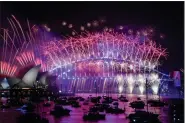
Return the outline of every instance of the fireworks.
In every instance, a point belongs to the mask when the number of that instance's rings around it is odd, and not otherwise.
[[[72,28],[73,26],[74,25],[70,24],[69,23],[68,28]]]
[[[63,26],[66,26],[67,23],[64,21],[62,23]]]
[[[157,88],[152,86],[154,82],[159,83],[158,78],[158,74],[155,68],[158,66],[160,57],[166,57],[165,49],[159,47],[152,41],[148,39],[145,41],[141,41],[140,37],[136,36],[133,39],[126,35],[112,32],[103,32],[101,33],[87,33],[78,37],[71,37],[65,41],[51,42],[47,44],[43,45],[43,51],[47,51],[48,54],[44,53],[46,58],[52,69],[49,71],[53,73],[60,74],[59,70],[65,73],[65,75],[61,75],[61,79],[72,79],[74,83],[78,83],[77,88],[87,88],[90,90],[92,90],[95,80],[101,85],[103,86],[101,90],[106,90],[108,87],[110,90],[109,84],[118,85],[118,89],[121,94],[124,87],[122,87],[126,84],[128,88],[128,92],[131,93],[137,84],[138,84],[141,95],[144,91],[144,86],[146,78],[150,79],[150,85],[156,94]],[[84,84],[84,78],[88,84],[89,83],[90,87]],[[92,82],[87,79],[93,77],[94,79]],[[69,90],[72,90],[72,83],[70,88],[69,86]],[[103,77],[104,81],[97,78],[102,78]],[[79,89],[80,92],[85,90]],[[113,90],[114,86],[110,89]],[[69,70],[71,72],[65,72]],[[83,79],[83,84],[81,80],[81,79]],[[124,76],[121,74],[125,74]]]
[[[3,52],[0,64],[0,70],[1,74],[6,74],[10,76],[15,76],[19,68],[24,67],[30,64],[38,65],[41,64],[42,71],[48,71],[59,76],[60,79],[69,80],[68,85],[68,89],[72,91],[74,86],[77,86],[78,90],[85,91],[84,89],[91,90],[98,84],[99,89],[103,91],[107,89],[112,90],[117,86],[119,92],[121,93],[124,88],[128,87],[128,92],[132,93],[133,90],[137,84],[142,95],[144,91],[144,85],[146,78],[150,79],[153,91],[156,93],[158,89],[156,88],[159,82],[159,77],[157,68],[159,65],[159,58],[167,56],[166,49],[161,48],[161,46],[157,46],[155,42],[151,39],[150,35],[154,30],[152,29],[133,32],[132,28],[128,30],[128,35],[123,33],[118,33],[112,28],[105,27],[103,32],[96,32],[92,33],[85,30],[86,26],[81,26],[80,30],[84,32],[79,35],[74,29],[72,32],[73,37],[68,37],[64,39],[44,38],[37,25],[31,26],[28,22],[28,30],[23,30],[20,24],[13,15],[13,19],[8,19],[12,29],[13,35],[6,30],[4,30],[3,41],[4,39]],[[96,27],[102,24],[98,21],[94,21],[91,23],[87,23],[86,27],[90,28],[91,26]],[[63,21],[62,25],[71,29],[75,25]],[[47,25],[42,25],[47,33],[51,30]],[[123,31],[123,25],[118,28]],[[11,52],[7,57],[8,50]]]
[[[94,20],[92,24],[95,28],[96,27],[99,25],[99,22],[95,20],[95,22]]]
[[[72,62],[77,62],[86,60],[94,58],[94,63],[99,62],[99,60],[105,60],[114,68],[112,69],[117,69],[123,67],[123,63],[124,65],[125,71],[133,71],[139,72],[146,68],[147,69],[153,69],[157,66],[159,62],[159,58],[163,56],[166,57],[166,53],[164,49],[157,47],[155,43],[151,41],[147,43],[145,42],[141,44],[140,43],[139,37],[133,38],[135,39],[130,39],[126,35],[106,32],[102,33],[98,33],[92,34],[89,33],[82,37],[78,38],[72,38],[68,39],[64,42],[63,40],[56,42],[53,41],[48,43],[43,46],[43,50],[41,50],[48,53],[44,53],[48,59],[47,60],[55,64],[50,65],[54,67],[52,68],[62,67],[59,65],[63,65],[67,63],[72,65]],[[99,65],[96,66],[99,67]]]
[[[122,30],[123,30],[123,26],[119,26],[119,29]]]
[[[43,61],[42,60],[40,52],[40,47],[42,43],[42,41],[41,37],[37,37],[36,35],[39,35],[39,29],[36,25],[30,26],[29,22],[27,22],[28,26],[28,30],[24,30],[18,20],[13,16],[9,19],[8,20],[10,24],[10,30],[4,29],[3,28],[3,32],[1,36],[3,40],[3,46],[1,52],[2,54],[0,58],[0,64],[1,62],[0,69],[0,74],[4,74],[8,76],[16,76],[16,74],[19,70],[20,69],[27,66],[27,65],[34,64],[36,65],[40,63],[45,64],[41,62]],[[46,26],[48,25],[43,25],[42,27],[46,30],[44,31],[48,31],[51,29]],[[45,69],[47,68],[42,68]]]
[[[0,62],[0,65],[1,69],[0,70],[1,74],[8,75],[12,76],[15,72],[17,70],[17,66],[9,64],[10,63],[4,62]]]
[[[85,29],[84,26],[81,26],[80,29],[82,31],[86,30]]]
[[[87,23],[87,27],[90,27],[91,25],[91,23]]]

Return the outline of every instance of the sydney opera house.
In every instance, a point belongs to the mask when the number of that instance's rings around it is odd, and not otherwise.
[[[36,88],[46,88],[48,85],[48,78],[47,80],[48,75],[47,72],[43,73],[39,77],[39,72],[41,65],[36,65],[38,66],[35,66],[30,69],[26,72],[22,78],[10,77],[5,77],[1,78],[1,89],[26,89],[31,88],[29,89]]]

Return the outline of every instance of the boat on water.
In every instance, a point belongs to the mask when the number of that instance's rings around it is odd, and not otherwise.
[[[104,97],[104,100],[101,102],[104,103],[109,104],[113,102],[113,101],[112,97]]]
[[[137,109],[144,109],[145,103],[142,101],[134,101],[130,103],[130,107]]]
[[[117,114],[125,113],[125,109],[123,109],[116,107],[110,107],[106,109],[106,113]]]
[[[125,96],[121,95],[118,99],[123,102],[128,102],[128,100]]]
[[[83,97],[79,97],[79,101],[84,101],[85,99]]]
[[[105,114],[104,113],[94,112],[87,112],[89,113],[85,113],[83,117],[84,120],[95,121],[100,120],[104,120],[105,118]]]
[[[112,105],[117,106],[119,105],[118,101],[114,101],[112,104]]]
[[[139,97],[137,97],[137,100],[141,100],[141,98]]]
[[[95,105],[91,107],[90,107],[89,111],[92,112],[104,112],[105,108],[104,110],[104,107],[100,105],[101,106],[97,106]]]
[[[77,108],[81,107],[79,103],[80,102],[74,101],[71,106],[75,108]]]
[[[100,98],[98,97],[91,97],[91,102],[94,103],[99,103],[100,102]]]
[[[160,115],[156,114],[150,112],[142,111],[137,111],[134,113],[128,115],[130,116],[126,117],[130,120],[130,123],[161,123],[159,119],[158,120],[158,116]]]
[[[165,107],[163,106],[167,105],[167,103],[157,100],[148,100],[148,105],[149,103],[151,107]]]
[[[61,105],[70,105],[70,102],[66,99],[68,98],[60,98],[56,100],[55,103]]]
[[[55,115],[53,116],[57,117],[63,116],[70,115],[70,112],[71,110],[63,108],[61,105],[55,105],[54,109],[50,111],[50,114]]]

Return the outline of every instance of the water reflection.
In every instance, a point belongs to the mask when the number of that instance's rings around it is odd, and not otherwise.
[[[92,123],[89,121],[83,121],[83,114],[89,110],[89,107],[93,105],[92,103],[89,103],[89,105],[83,105],[83,102],[80,102],[81,107],[79,108],[74,108],[70,106],[62,106],[71,110],[73,110],[70,112],[70,116],[65,116],[60,118],[56,118],[49,113],[52,108],[54,107],[54,103],[52,101],[51,103],[51,107],[43,107],[43,103],[38,104],[37,109],[36,107],[36,111],[37,113],[38,111],[42,118],[43,117],[48,119],[50,123]],[[134,112],[134,108],[133,110],[130,106],[129,108],[129,102],[119,102],[119,108],[126,108],[126,110],[125,114],[106,114],[106,119],[104,120],[97,121],[97,123],[114,123],[112,122],[121,123],[129,123],[129,120],[127,119],[126,118],[127,115]],[[15,108],[14,108],[3,110],[0,111],[0,123],[15,123],[18,116],[20,116],[21,112],[16,110],[19,107]],[[160,114],[159,118],[162,122],[163,123],[169,123],[168,118],[168,108],[166,107],[163,108],[149,107],[149,111],[155,113]],[[138,96],[134,95],[128,95],[127,97],[129,100],[131,102],[138,99],[137,98]],[[87,98],[90,94],[78,94],[78,96],[82,96],[83,95],[84,98]],[[117,98],[118,96],[117,94],[113,94],[111,95],[113,98]],[[145,96],[144,95],[139,96],[139,97],[143,100],[145,100]],[[150,96],[150,98],[157,98],[157,96]],[[1,101],[6,102],[6,99],[4,98],[1,99],[3,100]],[[92,94],[91,94],[92,96],[97,96]],[[145,105],[145,109],[142,110],[146,110],[146,106]],[[168,101],[167,98],[166,101]]]

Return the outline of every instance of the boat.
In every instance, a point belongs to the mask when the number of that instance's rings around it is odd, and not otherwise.
[[[121,95],[118,99],[123,102],[128,102],[128,100],[125,96]]]
[[[76,101],[72,103],[72,107],[77,108],[81,107],[79,103],[79,102]]]
[[[158,100],[148,100],[148,105],[149,103],[151,107],[163,107],[168,104],[166,104],[166,103]]]
[[[84,113],[83,119],[86,120],[92,121],[103,120],[105,119],[105,114],[97,112],[89,112],[85,114]]]
[[[158,118],[158,116],[160,115],[156,114],[150,112],[142,111],[136,111],[135,113],[131,114],[130,113],[128,117],[127,117],[130,121],[130,123],[161,123]]]
[[[125,113],[125,108],[124,110],[120,108],[116,107],[110,107],[106,109],[106,113],[118,114]]]
[[[118,106],[120,104],[116,101],[112,103],[113,105]]]
[[[91,102],[94,103],[99,103],[100,101],[101,100],[97,97],[91,97]]]
[[[94,106],[90,108],[89,111],[94,112],[98,112],[96,111],[103,112],[104,110],[105,109],[101,106]]]
[[[76,101],[80,98],[78,97],[70,97],[69,96],[68,101]]]
[[[70,115],[69,112],[70,114],[70,110],[68,109],[63,108],[61,105],[55,105],[54,109],[51,111],[50,110],[50,114],[54,115],[56,117],[65,116]]]
[[[121,98],[120,101],[124,102],[128,102],[128,99],[124,98]]]
[[[141,98],[139,97],[137,97],[137,100],[141,100]]]
[[[108,108],[111,106],[108,104],[102,103],[98,103],[96,104],[89,109],[89,110],[93,112],[98,112],[96,111],[100,112],[103,112]]]
[[[145,103],[142,101],[134,101],[130,103],[130,107],[137,109],[144,109]]]
[[[131,123],[161,123],[158,118],[159,115],[157,114],[151,113],[153,112],[148,112],[148,81],[146,78],[146,85],[145,83],[146,89],[146,96],[147,106],[146,104],[147,111],[138,111],[134,110],[137,112],[130,114],[129,115],[127,118],[129,118],[130,122]],[[143,101],[139,100],[135,101],[134,101],[130,103],[130,107],[137,109],[144,109],[145,103]]]
[[[79,101],[84,101],[85,100],[82,96],[81,98],[80,96]]]
[[[70,102],[65,98],[60,98],[56,100],[55,103],[61,105],[70,105]]]
[[[104,103],[108,104],[113,102],[113,101],[112,97],[105,97],[103,101],[101,102]]]

